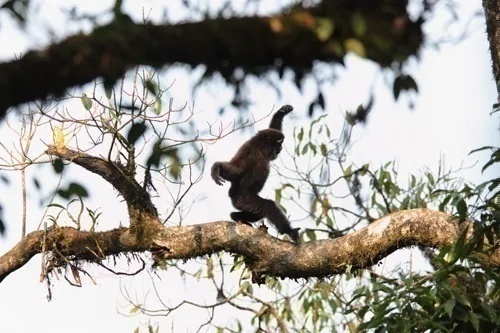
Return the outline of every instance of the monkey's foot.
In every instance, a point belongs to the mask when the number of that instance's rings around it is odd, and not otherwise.
[[[249,212],[243,211],[237,211],[231,213],[230,216],[233,221],[242,222],[246,224],[250,223],[251,222],[255,222],[262,219],[262,217],[258,215]]]
[[[293,241],[298,244],[299,242],[300,244],[300,239],[299,235],[298,231],[299,233],[300,228],[293,228],[288,234]]]
[[[252,226],[252,223],[248,221],[241,220],[239,221],[235,221],[236,223],[240,223],[250,226]]]

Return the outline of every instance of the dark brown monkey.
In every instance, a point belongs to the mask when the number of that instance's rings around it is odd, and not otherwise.
[[[258,194],[262,189],[269,175],[270,169],[270,161],[276,159],[282,148],[284,134],[281,132],[283,117],[294,109],[286,104],[274,114],[270,124],[270,128],[260,131],[253,137],[242,145],[233,158],[228,162],[217,162],[212,166],[211,175],[217,185],[222,185],[225,180],[232,182],[229,193],[233,206],[240,210],[230,214],[232,220],[248,224],[259,220],[265,217],[276,227],[279,233],[289,235],[295,242],[299,242],[298,232],[299,228],[291,228],[290,223],[284,214],[274,201],[261,198]]]

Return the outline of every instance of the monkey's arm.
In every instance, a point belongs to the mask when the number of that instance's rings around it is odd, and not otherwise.
[[[211,171],[211,175],[216,184],[222,185],[225,180],[231,181],[232,182],[241,177],[242,171],[237,167],[228,162],[217,162],[212,165]]]
[[[277,130],[282,131],[282,126],[283,118],[294,109],[291,105],[284,105],[274,114],[270,124],[269,127]]]

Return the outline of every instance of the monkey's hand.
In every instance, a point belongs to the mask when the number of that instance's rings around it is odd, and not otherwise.
[[[270,124],[269,127],[280,131],[282,130],[282,125],[284,117],[294,109],[291,105],[284,105],[278,110],[276,112],[273,116]]]
[[[277,112],[277,113],[281,113],[284,116],[291,112],[293,109],[294,108],[290,105],[285,105],[281,107]]]
[[[221,165],[219,162],[215,162],[217,163],[214,163],[211,169],[211,176],[217,185],[222,186],[225,180],[222,178],[221,173]]]

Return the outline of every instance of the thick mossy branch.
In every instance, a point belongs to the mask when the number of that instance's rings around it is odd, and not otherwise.
[[[107,256],[133,251],[139,252],[152,251],[156,260],[187,259],[223,251],[242,255],[253,274],[254,281],[261,281],[264,275],[293,278],[318,277],[343,273],[349,268],[368,268],[384,257],[398,249],[412,245],[439,248],[453,244],[461,233],[458,223],[451,215],[423,208],[392,213],[351,234],[335,239],[303,243],[298,245],[272,237],[266,232],[243,224],[227,222],[215,222],[189,226],[165,227],[158,228],[153,223],[154,232],[150,233],[150,242],[140,242],[127,227],[104,232],[92,233],[71,228],[53,228],[47,231],[46,246],[47,251],[54,249],[71,260],[99,260]],[[10,251],[0,257],[0,281],[25,264],[37,253],[41,253],[44,233],[39,230],[28,235]],[[485,265],[500,268],[500,249],[496,248],[487,255],[479,254]],[[463,222],[461,228],[471,223]]]
[[[488,41],[489,41],[492,60],[492,65],[495,81],[497,88],[498,98],[497,103],[500,103],[500,9],[499,5],[497,1],[483,1],[483,4],[485,12],[487,32]]]
[[[243,255],[253,274],[253,279],[259,281],[261,275],[295,278],[306,277],[318,277],[345,272],[348,267],[357,268],[368,268],[384,257],[398,249],[413,245],[436,248],[441,248],[452,244],[458,238],[460,231],[456,219],[446,213],[425,209],[414,209],[393,213],[354,233],[335,239],[303,243],[297,246],[260,233],[256,230],[250,234],[238,224],[205,224],[189,227],[165,228],[155,243],[171,250],[163,255],[166,259],[186,259],[223,250]],[[491,266],[500,267],[500,248],[487,256],[482,256],[484,263]],[[471,224],[468,222],[463,222],[461,228]]]
[[[133,251],[144,251],[148,249],[141,248],[138,244],[135,237],[130,234],[127,228],[121,228],[103,232],[91,232],[78,230],[70,227],[55,227],[49,229],[46,233],[43,231],[36,231],[29,234],[24,238],[9,251],[0,257],[0,283],[4,279],[11,273],[25,265],[34,255],[42,253],[44,240],[46,245],[45,250],[48,252],[57,252],[58,256],[64,256],[70,260],[84,260],[99,261],[104,259],[108,256]]]
[[[124,166],[106,160],[102,158],[93,156],[88,154],[70,149],[65,147],[49,146],[46,152],[49,155],[58,157],[62,159],[76,164],[86,169],[91,172],[99,175],[112,185],[122,196],[125,200],[129,209],[139,210],[143,214],[148,216],[157,217],[157,211],[151,200],[149,195],[132,176],[127,174]]]
[[[349,1],[325,1],[312,8],[297,7],[271,17],[241,17],[206,19],[202,21],[168,25],[113,23],[96,29],[89,35],[82,34],[69,37],[42,50],[29,52],[20,59],[0,64],[0,118],[8,107],[54,95],[64,94],[65,89],[87,83],[100,77],[110,84],[122,76],[127,69],[140,64],[158,67],[176,62],[192,66],[205,65],[208,74],[219,72],[226,80],[231,80],[234,70],[239,68],[246,74],[262,74],[274,69],[282,72],[286,67],[301,75],[309,71],[315,61],[341,62],[345,53],[350,50],[362,54],[383,66],[388,66],[395,62],[402,62],[410,56],[417,54],[422,44],[423,38],[420,21],[414,22],[410,20],[406,11],[406,1],[392,0],[371,1],[352,5]]]

